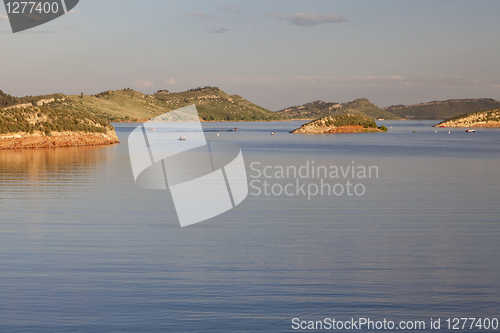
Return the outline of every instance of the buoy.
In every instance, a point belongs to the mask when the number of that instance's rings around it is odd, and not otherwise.
[[[434,132],[437,133],[437,131]]]
[[[217,136],[219,136],[219,133],[217,133]]]
[[[450,134],[452,132],[449,131],[448,133]]]

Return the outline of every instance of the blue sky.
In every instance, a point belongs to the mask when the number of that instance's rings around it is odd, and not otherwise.
[[[394,104],[410,104],[444,99],[489,97],[500,100],[500,1],[423,0],[411,1],[346,0],[220,1],[202,0],[167,1],[81,0],[74,12],[46,24],[21,33],[11,34],[4,7],[0,7],[0,89],[17,96],[58,92],[94,94],[106,90],[129,87],[147,93],[162,89],[181,91],[199,86],[217,86],[231,94],[238,94],[264,107],[275,110],[320,99],[329,102],[344,102],[363,97],[382,107]]]

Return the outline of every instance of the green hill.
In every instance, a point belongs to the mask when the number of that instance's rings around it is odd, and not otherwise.
[[[62,94],[43,95],[35,96],[15,97],[5,93],[0,89],[0,109],[9,107],[21,104],[35,104],[35,105],[39,102],[43,100],[48,100],[53,98],[58,99],[64,98],[64,95]]]
[[[335,116],[343,114],[360,114],[371,118],[384,119],[398,119],[402,118],[378,107],[366,99],[362,98],[350,102],[341,104],[337,103],[326,103],[322,101],[317,101],[299,106],[290,107],[276,112],[284,118],[293,119],[315,119],[330,116]]]
[[[201,119],[207,121],[244,121],[267,120],[279,120],[281,117],[270,111],[254,104],[237,95],[230,95],[215,87],[204,87],[178,93],[170,93],[166,91],[160,91],[151,95],[144,94],[130,89],[103,92],[96,95],[70,96],[70,100],[59,104],[53,107],[82,111],[88,111],[106,117],[111,121],[126,121],[139,120],[143,121],[176,109],[195,104]]]
[[[462,115],[445,120],[438,124],[433,127],[500,127],[500,109],[493,109],[495,110],[480,111]]]
[[[110,121],[144,121],[173,110],[190,105],[195,104],[201,119],[207,121],[264,121],[281,120],[282,116],[256,105],[237,95],[230,95],[215,87],[205,87],[177,93],[173,93],[163,90],[151,95],[141,93],[128,88],[114,91],[107,91],[94,95],[72,95],[68,96],[61,94],[18,98],[2,93],[0,95],[0,108],[16,106],[27,106],[40,103],[51,109],[60,111],[79,112],[91,114],[104,118]]]
[[[178,93],[170,93],[166,91],[160,91],[151,96],[156,104],[165,108],[165,112],[193,104],[196,105],[200,118],[206,121],[253,121],[262,120],[266,121],[275,120],[282,120],[281,116],[264,108],[250,102],[238,95],[230,95],[216,87],[204,87]]]
[[[29,107],[17,108],[13,107],[1,110],[0,115],[0,134],[14,133],[21,132],[32,134],[36,132],[40,132],[49,135],[54,131],[60,132],[67,131],[78,131],[90,133],[105,133],[109,131],[114,131],[114,129],[105,118],[88,112],[79,112],[56,109],[44,106],[27,106]]]
[[[500,108],[500,102],[493,99],[485,98],[478,99],[454,99],[443,101],[436,101],[406,106],[404,105],[392,105],[383,109],[397,115],[402,118],[411,119],[431,119],[435,120],[442,119],[447,119],[465,114],[479,111],[483,111]]]
[[[341,133],[355,133],[378,132],[388,131],[385,126],[377,127],[375,121],[370,117],[358,114],[341,114],[343,115],[332,116],[328,116],[318,119],[312,121],[303,125],[290,133],[307,134]]]

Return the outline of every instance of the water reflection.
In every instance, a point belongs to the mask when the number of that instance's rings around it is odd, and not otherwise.
[[[80,176],[82,171],[92,169],[98,169],[110,161],[114,159],[114,146],[100,146],[98,147],[84,147],[50,148],[37,149],[3,150],[0,151],[0,179],[3,184],[17,180],[30,181],[22,185],[34,186],[38,186],[44,183],[50,177],[50,183],[59,182],[63,183],[74,181],[71,177]]]

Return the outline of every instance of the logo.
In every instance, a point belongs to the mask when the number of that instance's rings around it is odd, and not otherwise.
[[[78,4],[79,0],[63,0],[41,1],[20,1],[4,0],[5,5],[13,33],[15,33],[29,29],[43,24],[53,20],[63,15],[74,8]]]
[[[154,190],[170,190],[181,227],[198,223],[221,214],[235,207],[243,201],[248,195],[248,187],[247,176],[241,149],[234,143],[216,140],[207,143],[195,105],[191,105],[164,114],[154,118],[133,130],[129,136],[128,141],[130,159],[133,173],[136,184],[144,188]]]

